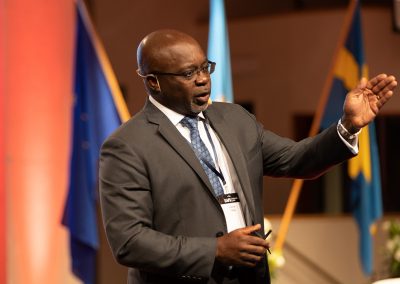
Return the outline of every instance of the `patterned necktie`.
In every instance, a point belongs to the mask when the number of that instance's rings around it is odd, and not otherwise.
[[[207,161],[209,165],[211,165],[215,170],[215,165],[210,153],[201,138],[199,132],[197,122],[197,117],[185,117],[181,120],[181,124],[186,127],[190,130],[191,146],[200,162],[207,175],[217,197],[224,194],[224,192],[218,177],[216,173],[212,170],[210,168],[204,161]]]

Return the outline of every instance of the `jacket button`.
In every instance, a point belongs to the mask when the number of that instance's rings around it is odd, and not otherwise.
[[[225,234],[221,231],[220,231],[216,233],[216,237],[220,237],[224,235]]]

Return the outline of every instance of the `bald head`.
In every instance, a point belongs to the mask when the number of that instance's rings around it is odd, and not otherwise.
[[[207,108],[211,89],[210,64],[204,52],[197,41],[190,36],[181,32],[174,30],[160,30],[152,33],[145,37],[141,42],[137,51],[137,58],[139,69],[139,74],[143,79],[146,91],[154,99],[166,107],[180,114],[194,116]]]
[[[201,49],[199,43],[192,37],[186,34],[176,30],[164,29],[166,30],[159,30],[151,33],[144,38],[139,45],[137,51],[137,60],[140,73],[144,75],[152,72],[156,70],[166,70],[169,61],[174,59],[180,55],[180,50],[174,47],[191,46]]]

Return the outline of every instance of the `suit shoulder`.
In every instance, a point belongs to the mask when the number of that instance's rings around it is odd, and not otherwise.
[[[147,120],[144,115],[142,110],[140,112],[135,115],[132,117],[127,121],[118,127],[107,139],[108,140],[114,138],[116,138],[120,140],[131,139],[136,136],[137,133],[141,133],[147,129],[148,129],[147,124]]]
[[[240,117],[243,119],[248,119],[255,120],[255,116],[249,112],[244,108],[241,105],[232,103],[220,102],[213,102],[209,107],[210,111],[218,113],[226,118],[232,116],[237,118]]]
[[[232,111],[237,112],[237,111],[245,113],[248,111],[241,106],[241,105],[233,103],[221,102],[213,102],[209,107],[209,108],[218,110],[219,111]]]

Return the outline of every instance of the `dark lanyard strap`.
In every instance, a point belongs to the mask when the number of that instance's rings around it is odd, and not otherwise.
[[[207,134],[208,139],[212,147],[212,148],[216,163],[215,163],[218,168],[214,167],[210,162],[202,158],[201,159],[221,180],[224,186],[225,184],[226,186],[226,182],[221,170],[221,169],[219,166],[218,157],[216,151],[215,146],[213,142],[208,128],[207,123],[203,121],[204,126]]]

